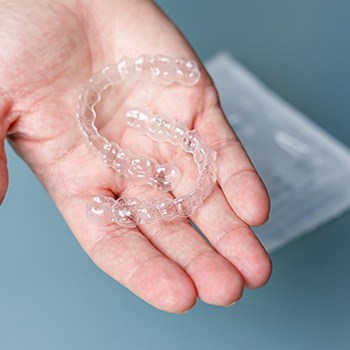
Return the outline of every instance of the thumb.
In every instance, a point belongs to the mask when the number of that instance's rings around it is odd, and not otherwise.
[[[0,143],[0,205],[1,205],[3,201],[7,191],[8,185],[8,176],[7,161],[6,157],[4,144],[4,140],[1,140]]]
[[[5,150],[5,140],[9,124],[8,118],[10,111],[11,103],[0,90],[0,205],[1,205],[6,194],[8,186],[8,177],[7,160]]]

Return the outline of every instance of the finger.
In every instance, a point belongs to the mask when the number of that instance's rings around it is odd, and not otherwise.
[[[72,231],[83,248],[98,267],[150,304],[162,310],[170,312],[181,313],[188,310],[195,304],[197,295],[196,290],[189,276],[176,264],[159,252],[137,229],[123,229],[115,224],[100,227],[92,223],[86,216],[86,207],[94,194],[112,197],[123,185],[123,180],[116,176],[113,170],[104,166],[97,157],[88,156],[85,145],[80,145],[52,165],[49,170],[38,170],[37,167],[32,167],[43,183],[58,207]],[[110,189],[109,184],[114,190]]]
[[[91,196],[81,196],[71,197],[60,209],[76,237],[87,253],[97,266],[113,278],[125,286],[148,303],[164,311],[182,313],[193,307],[196,301],[196,290],[190,278],[180,267],[162,254],[136,229],[124,229],[114,224],[101,228],[92,225],[85,215],[85,207]]]
[[[218,186],[215,186],[213,192],[197,210],[191,218],[197,226],[208,239],[215,249],[224,257],[233,264],[243,277],[248,288],[256,288],[265,284],[271,275],[271,262],[269,257],[265,250],[257,238],[248,225],[239,218],[232,210],[221,190]]]
[[[270,207],[269,198],[265,187],[241,144],[222,113],[219,107],[217,106],[210,109],[196,120],[195,127],[198,129],[206,143],[217,152],[218,181],[231,207],[241,219],[251,225],[260,225],[267,221]]]
[[[271,262],[265,250],[247,224],[235,214],[226,199],[219,185],[215,185],[212,193],[207,197],[202,205],[191,215],[191,219],[208,239],[217,252],[229,261],[240,273],[243,277],[246,285],[251,288],[256,288],[267,282],[271,272]],[[175,190],[173,195],[179,195],[185,193],[189,193],[196,181],[198,173],[189,158],[182,157],[174,159],[181,164],[181,168],[183,172],[181,181]]]
[[[210,304],[225,306],[229,305],[236,301],[241,297],[244,285],[243,280],[239,272],[225,259],[215,252],[204,239],[190,224],[188,220],[176,218],[171,221],[159,221],[151,225],[140,225],[139,229],[150,241],[156,248],[180,266],[190,277],[194,283],[198,293],[199,298],[203,301]],[[142,196],[149,197],[151,193],[158,200],[166,198],[174,198],[168,194],[166,197],[162,194],[154,195],[153,191],[148,189],[140,195],[136,187],[127,192],[129,193],[123,195],[140,198]]]

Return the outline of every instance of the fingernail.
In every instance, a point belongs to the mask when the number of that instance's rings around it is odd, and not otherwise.
[[[237,302],[238,301],[234,301],[234,302],[230,304],[225,306],[227,308],[228,308],[236,304]]]
[[[196,303],[188,309],[184,311],[176,313],[179,315],[183,315],[187,313],[193,309],[196,305]]]

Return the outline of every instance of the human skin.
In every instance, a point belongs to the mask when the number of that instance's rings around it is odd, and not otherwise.
[[[74,116],[77,96],[82,85],[93,73],[107,63],[115,62],[125,57],[162,54],[167,56],[192,58],[201,64],[192,49],[178,30],[153,2],[146,0],[60,1],[0,1],[0,203],[5,196],[8,180],[4,142],[6,137],[19,155],[24,159],[47,190],[83,248],[97,266],[147,302],[164,311],[182,313],[193,307],[198,297],[206,303],[223,306],[229,305],[239,300],[245,287],[256,288],[265,284],[271,273],[271,262],[266,252],[248,225],[261,225],[268,219],[269,199],[265,188],[244,150],[223,115],[215,88],[210,78],[201,66],[202,78],[195,87],[174,86],[151,95],[150,106],[160,114],[175,117],[198,131],[205,142],[217,151],[218,182],[211,195],[191,218],[210,243],[194,230],[186,219],[140,226],[133,229],[122,228],[116,225],[97,227],[85,217],[85,208],[92,195],[96,193],[107,196],[138,196],[140,189],[117,176],[88,150],[79,131]],[[127,130],[115,130],[109,127],[114,118],[102,127],[110,139],[118,140],[122,147],[145,148],[144,139],[131,137]],[[160,163],[168,161],[181,165],[182,155],[175,147],[152,148],[153,155]],[[136,102],[140,96],[136,85],[119,104],[120,111],[131,99]],[[151,188],[142,188],[143,193],[155,196]],[[174,197],[182,192],[180,187],[173,193]],[[187,176],[195,178],[194,173]]]

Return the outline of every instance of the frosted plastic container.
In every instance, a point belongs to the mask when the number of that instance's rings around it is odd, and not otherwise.
[[[294,239],[308,232],[345,211],[350,205],[350,154],[349,149],[265,86],[250,72],[226,53],[219,53],[208,62],[206,66],[218,89],[222,106],[230,123],[236,132],[267,187],[271,198],[271,214],[268,223],[261,227],[253,228],[264,245],[270,252],[279,248]]]

